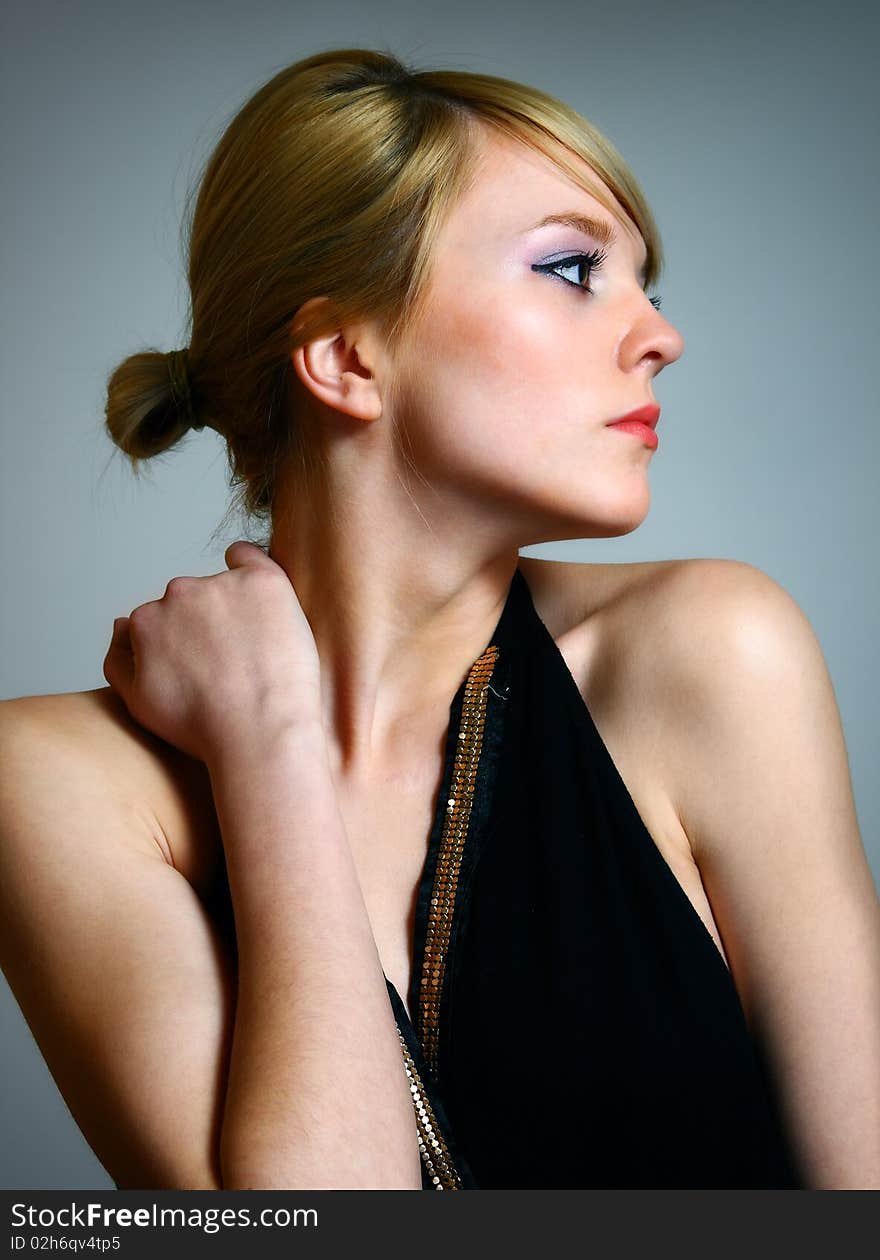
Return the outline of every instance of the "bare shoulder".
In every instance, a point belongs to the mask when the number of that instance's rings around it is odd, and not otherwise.
[[[682,883],[726,957],[750,1028],[763,1047],[772,1078],[778,1083],[782,1111],[811,1188],[874,1188],[880,1185],[880,1093],[877,1086],[880,1051],[880,906],[859,827],[840,712],[822,648],[806,614],[785,587],[753,564],[715,559],[687,561],[668,570],[656,584],[630,590],[616,605],[604,608],[594,620],[594,669],[585,690],[626,761],[624,776],[640,789],[642,772],[650,800],[669,802],[693,860],[681,860]],[[661,815],[648,827],[668,858]]]
[[[671,574],[682,566],[714,562],[677,559],[626,563],[601,563],[557,561],[534,557],[520,557],[519,566],[527,580],[536,609],[550,632],[557,641],[571,632],[577,633],[585,624],[594,620],[602,612],[618,606],[629,597],[646,595],[668,580]]]
[[[608,701],[639,700],[640,720],[647,721],[649,709],[663,715],[663,720],[692,713],[705,701],[707,688],[723,687],[734,655],[784,653],[794,637],[806,644],[814,638],[807,618],[786,589],[758,567],[742,561],[719,558],[688,558],[663,561],[602,565],[527,560],[526,576],[534,591],[536,607],[566,657],[572,672],[598,707]]]
[[[831,679],[818,638],[805,612],[784,586],[758,567],[736,560],[704,559],[688,561],[671,570],[646,600],[631,600],[617,628],[629,625],[636,638],[636,617],[643,628],[639,639],[650,648],[625,654],[608,645],[607,654],[614,656],[633,688],[649,700],[664,723],[664,742],[669,754],[665,772],[699,861],[700,836],[719,797],[714,775],[695,776],[694,767],[712,757],[719,765],[737,749],[755,748],[757,731],[767,732],[786,718],[797,704],[813,705],[815,714],[823,714],[829,729],[839,726]]]
[[[707,833],[703,816],[697,824],[697,799],[714,818],[717,773],[695,774],[695,767],[713,763],[707,735],[723,710],[731,714],[727,727],[739,725],[744,737],[762,714],[732,701],[749,654],[762,655],[765,662],[784,657],[794,641],[809,642],[811,632],[802,611],[780,585],[753,565],[728,559],[689,559],[613,565],[558,563],[540,570],[532,560],[525,572],[538,611],[554,638],[578,686],[591,717],[626,786],[648,832],[726,960],[727,955],[703,876],[699,838]]]
[[[731,672],[754,665],[770,667],[794,650],[815,654],[820,651],[812,627],[798,603],[782,585],[755,565],[732,559],[701,558],[675,561],[655,573],[652,580],[632,581],[613,605],[603,608],[597,635],[603,646],[603,663],[615,662],[643,690],[652,679],[651,696],[669,701],[669,712],[689,712],[714,695],[719,701],[730,687]]]
[[[693,861],[700,863],[698,812],[711,811],[718,799],[713,774],[699,778],[692,772],[712,751],[706,747],[712,731],[724,727],[726,739],[747,744],[752,730],[772,719],[765,702],[770,686],[787,673],[809,674],[827,694],[830,685],[820,647],[805,613],[781,584],[753,564],[731,559],[697,558],[666,562],[623,577],[569,634],[571,667],[590,711],[632,770],[633,780],[644,780],[646,800],[653,793],[655,819],[663,812],[682,852],[685,837]],[[724,761],[719,747],[714,749],[716,766]]]
[[[167,860],[152,805],[167,799],[175,773],[104,696],[72,694],[21,697],[0,702],[0,754],[5,772],[0,785],[0,969],[82,1134],[113,1179],[124,1188],[219,1188],[219,1142],[234,1005],[234,951],[197,883]]]
[[[712,636],[721,631],[733,635],[740,642],[754,641],[754,635],[767,631],[771,633],[811,632],[807,618],[795,600],[782,584],[755,565],[740,560],[721,558],[693,558],[670,562],[658,574],[659,580],[650,586],[650,599],[645,601],[645,610],[652,615],[675,618],[671,627],[678,631],[668,639],[671,651],[681,646],[688,652],[707,635]],[[647,585],[643,584],[641,590],[647,594]]]
[[[572,660],[580,663],[582,676],[600,663],[605,674],[615,665],[615,678],[627,669],[680,684],[680,671],[717,662],[731,636],[754,644],[763,633],[810,632],[808,621],[791,595],[767,573],[744,561],[719,558],[689,558],[618,564],[571,563],[521,557],[520,564],[528,581],[537,611],[557,641],[570,639]]]
[[[17,697],[0,702],[0,724],[14,740],[17,730],[27,730],[48,749],[53,746],[76,754],[80,774],[94,773],[96,783],[108,784],[143,822],[166,859],[198,890],[211,885],[222,849],[208,772],[203,763],[180,752],[135,722],[110,686],[77,692]]]

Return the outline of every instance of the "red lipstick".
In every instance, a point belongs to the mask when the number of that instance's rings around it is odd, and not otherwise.
[[[660,406],[654,402],[636,409],[617,419],[608,422],[608,427],[614,427],[620,432],[635,436],[652,449],[656,449],[660,442],[654,430],[660,415]]]

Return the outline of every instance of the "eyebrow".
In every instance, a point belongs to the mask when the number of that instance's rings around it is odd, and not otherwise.
[[[597,218],[578,211],[569,211],[556,214],[549,214],[525,230],[527,232],[536,230],[549,225],[558,224],[571,227],[597,240],[600,244],[610,247],[618,242],[618,235],[611,223],[604,219]],[[646,279],[646,270],[644,266],[638,271],[638,278],[644,288]]]

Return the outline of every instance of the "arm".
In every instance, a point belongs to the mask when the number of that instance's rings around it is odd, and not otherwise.
[[[301,741],[289,759],[259,758],[251,769],[242,758],[213,774],[229,827],[242,825],[243,838],[260,834],[261,854],[270,857],[271,812],[292,842],[285,855],[305,848],[303,879],[316,912],[309,916],[306,897],[293,915],[280,866],[240,888],[235,915],[243,946],[239,962],[257,974],[253,986],[240,983],[236,1016],[235,970],[226,944],[191,885],[165,857],[177,848],[177,835],[164,836],[150,811],[134,799],[125,779],[115,775],[105,745],[80,728],[74,736],[44,697],[0,703],[0,965],[71,1114],[104,1167],[122,1188],[217,1189],[245,1185],[308,1186],[421,1185],[415,1121],[394,1022],[372,937],[355,939],[354,948],[367,944],[363,968],[354,959],[338,989],[333,989],[334,961],[351,941],[343,922],[344,897],[322,899],[317,882],[327,877],[353,892],[348,845],[332,848],[335,799],[319,787],[321,763]],[[311,927],[318,979],[309,984],[309,972],[278,964],[278,954]],[[377,1067],[384,1043],[368,1020],[359,1025],[365,994],[377,999],[380,1031],[392,1033],[392,1049]],[[273,1149],[294,1133],[296,1121],[309,1126],[308,1144],[296,1142],[292,1168]],[[304,997],[295,1020],[283,989],[302,978]],[[320,1017],[335,994],[342,1005],[322,1039]],[[231,1105],[226,1104],[234,1027],[236,1048]],[[222,1179],[221,1146],[233,1157],[228,1182]],[[303,1048],[283,1042],[293,1028],[303,1031]],[[321,844],[312,844],[308,824],[319,826],[326,824]],[[353,1098],[372,1070],[382,1077]],[[276,805],[268,812],[258,808],[263,791]],[[265,1177],[251,1157],[260,1151],[267,1162]],[[320,946],[322,920],[335,940]],[[313,1173],[304,1167],[306,1150],[316,1162]],[[351,995],[365,973],[372,983]],[[334,1075],[351,1070],[351,1087]],[[355,937],[365,921],[354,915]]]
[[[665,712],[679,812],[719,928],[749,1025],[766,1049],[785,1117],[810,1184],[816,1188],[880,1188],[880,905],[859,832],[840,717],[821,649],[805,615],[782,587],[753,566],[727,561],[698,561],[679,570],[664,614],[665,638],[673,657]]]
[[[228,950],[191,885],[163,856],[159,829],[149,810],[138,803],[106,754],[107,748],[84,728],[72,735],[43,696],[37,704],[16,698],[0,705],[0,965],[56,1084],[82,1133],[112,1178],[122,1187],[158,1189],[220,1189],[219,1142],[234,1002],[234,981]]]
[[[208,764],[227,858],[239,953],[238,1004],[221,1145],[223,1188],[421,1188],[421,1167],[413,1105],[387,989],[336,797],[322,727],[296,727],[263,745],[259,734],[226,749]]]
[[[226,548],[227,571],[201,578],[173,577],[162,598],[136,607],[127,618],[116,618],[104,674],[134,720],[167,743],[204,762],[208,770],[229,880],[238,950],[237,1006],[219,1155],[224,1188],[422,1188],[418,1129],[393,1012],[336,795],[323,725],[320,661],[314,636],[289,577],[262,549],[241,540]]]

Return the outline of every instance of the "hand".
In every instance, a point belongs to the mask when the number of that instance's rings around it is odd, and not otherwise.
[[[204,577],[174,577],[162,598],[137,606],[129,616],[115,619],[111,644],[104,661],[104,676],[137,722],[187,754],[207,762],[231,740],[261,732],[269,735],[290,725],[321,723],[320,663],[312,631],[287,573],[259,547],[240,539],[224,552],[228,571]]]

